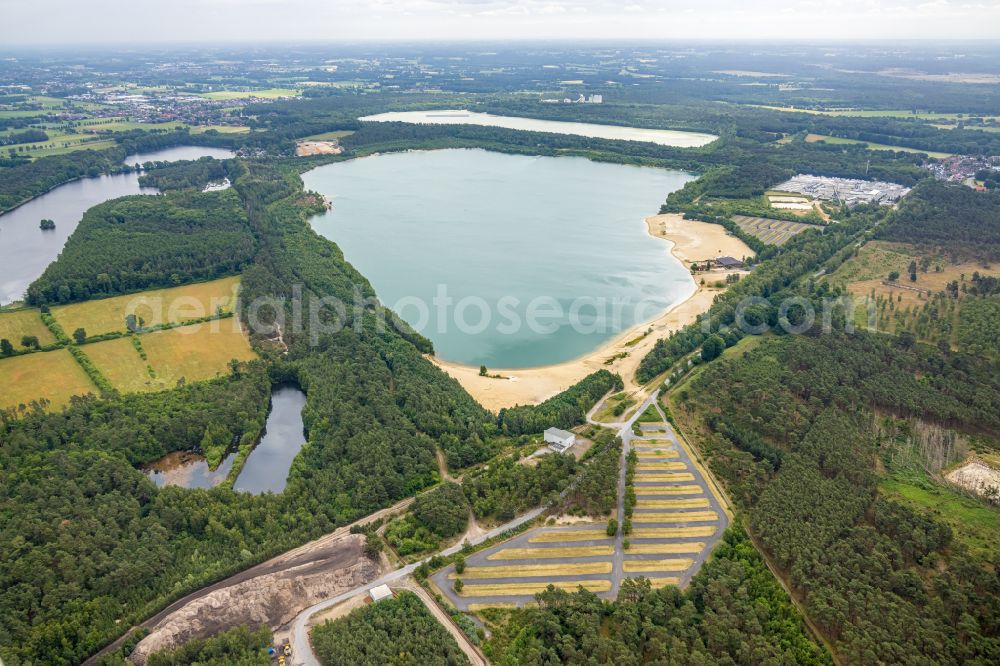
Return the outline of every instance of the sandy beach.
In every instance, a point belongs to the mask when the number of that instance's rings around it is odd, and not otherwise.
[[[630,328],[591,352],[570,361],[551,365],[508,370],[489,367],[489,373],[502,375],[504,379],[479,376],[479,368],[428,357],[439,367],[460,382],[467,391],[487,408],[494,411],[518,404],[536,404],[568,388],[589,374],[603,368],[619,373],[624,380],[626,391],[637,391],[640,387],[635,382],[635,373],[641,360],[658,340],[696,320],[697,316],[709,308],[715,296],[723,290],[714,288],[713,283],[736,271],[716,270],[699,274],[697,279],[706,281],[688,299],[679,303],[653,320]],[[741,240],[729,235],[721,225],[687,220],[676,214],[663,214],[646,218],[647,228],[650,234],[671,243],[671,253],[686,266],[719,256],[730,256],[740,259],[754,254]],[[623,353],[628,354],[606,365],[607,360]]]

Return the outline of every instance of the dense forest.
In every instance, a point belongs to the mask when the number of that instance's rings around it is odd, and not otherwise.
[[[902,202],[898,210],[878,232],[878,237],[882,239],[930,245],[946,245],[951,253],[995,261],[1000,259],[1000,192],[978,192],[970,188],[950,185],[935,181],[927,181],[916,188]]]
[[[267,666],[272,663],[267,651],[271,644],[272,634],[264,625],[255,631],[244,626],[240,626],[207,639],[196,639],[173,649],[150,654],[146,662],[147,666],[179,666],[188,664],[202,666]]]
[[[553,454],[540,456],[535,465],[521,464],[516,454],[491,463],[487,469],[471,473],[463,482],[463,488],[477,519],[487,519],[498,523],[510,520],[520,512],[551,499],[568,485],[578,466],[574,456]]]
[[[26,143],[37,143],[49,141],[49,137],[44,130],[31,128],[23,131],[0,135],[0,146],[5,146]]]
[[[27,300],[32,304],[63,303],[211,279],[238,272],[252,261],[256,243],[238,198],[234,192],[195,193],[186,191],[160,196],[135,195],[106,202],[87,211],[59,257],[28,289]]]
[[[568,428],[584,423],[587,412],[607,393],[619,390],[623,387],[622,378],[606,370],[600,370],[588,376],[567,390],[535,406],[521,406],[500,410],[498,422],[505,433],[516,434],[539,432],[548,427]]]
[[[430,613],[416,595],[407,591],[398,591],[396,598],[384,600],[354,611],[344,618],[318,626],[312,631],[312,641],[319,660],[326,666],[340,666],[346,664],[361,666],[383,666],[388,663],[403,666],[453,666],[468,665],[468,661],[455,640]]]
[[[385,539],[399,555],[406,556],[436,550],[440,547],[442,540],[459,535],[465,531],[469,520],[470,507],[461,486],[452,482],[445,482],[439,486],[416,497],[409,512],[389,523],[384,533]]]
[[[560,505],[560,510],[566,513],[587,516],[602,517],[611,514],[616,507],[621,451],[621,441],[611,430],[603,428],[595,428],[596,432],[587,433],[595,442],[581,460],[584,466]]]
[[[147,163],[144,167],[144,172],[139,178],[139,185],[146,187],[154,187],[162,191],[166,191],[191,188],[203,189],[211,182],[220,181],[229,176],[229,169],[226,165],[232,165],[233,169],[239,170],[238,163],[218,160],[211,157],[204,157],[197,160],[186,160],[171,162]]]
[[[857,333],[853,336],[837,335],[768,337],[749,341],[745,353],[716,361],[679,390],[676,413],[683,416],[701,437],[713,471],[722,479],[739,506],[749,513],[751,530],[803,600],[808,615],[849,663],[994,663],[1000,655],[1000,582],[952,538],[952,530],[930,514],[920,513],[877,494],[875,460],[879,453],[873,425],[876,413],[910,416],[965,430],[1000,433],[1000,367],[958,355],[946,357],[935,349],[902,348],[889,337]]]
[[[749,664],[778,663],[810,665],[832,664],[825,650],[810,639],[801,618],[746,536],[736,527],[728,531],[710,559],[683,592],[673,586],[651,589],[648,579],[626,579],[616,602],[607,602],[588,592],[569,593],[553,589],[537,595],[537,608],[485,611],[493,636],[484,646],[487,655],[496,666],[554,666],[562,664],[632,666],[648,664]]]
[[[82,177],[92,177],[105,173],[121,171],[124,167],[121,162],[126,152],[119,147],[105,150],[83,150],[65,154],[48,156],[8,168],[0,168],[0,214],[63,183]]]

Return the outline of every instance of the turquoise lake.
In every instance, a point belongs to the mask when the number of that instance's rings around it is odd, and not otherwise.
[[[314,230],[339,244],[347,259],[371,281],[380,299],[434,343],[436,356],[446,360],[495,368],[535,367],[570,360],[593,350],[628,327],[650,320],[694,292],[696,286],[686,269],[669,253],[668,243],[648,235],[644,218],[656,213],[668,194],[694,178],[691,174],[660,169],[599,163],[576,157],[534,157],[475,150],[451,149],[379,155],[322,166],[303,175],[306,187],[332,199],[332,210],[313,219]]]

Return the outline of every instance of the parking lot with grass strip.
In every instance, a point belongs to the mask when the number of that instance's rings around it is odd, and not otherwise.
[[[674,499],[638,499],[636,506],[637,509],[677,509],[708,508],[710,504],[707,497],[696,497],[698,498]]]
[[[716,527],[712,525],[706,526],[672,527],[663,528],[647,527],[642,527],[634,529],[631,535],[632,539],[662,539],[685,538],[698,538],[709,537],[715,535],[717,531]]]
[[[535,603],[533,595],[552,584],[561,589],[574,590],[581,584],[604,599],[614,598],[623,579],[649,576],[654,586],[686,585],[707,557],[729,521],[689,451],[679,443],[669,423],[650,421],[649,415],[663,414],[648,400],[635,407],[644,417],[634,476],[618,470],[631,484],[636,501],[627,513],[620,503],[616,523],[575,522],[561,526],[551,519],[549,524],[512,537],[506,542],[466,556],[460,567],[449,565],[431,575],[432,584],[460,610],[481,609],[496,605],[523,605]],[[635,442],[629,438],[633,421],[627,421],[623,427],[625,448]]]
[[[604,529],[583,529],[581,530],[547,531],[532,535],[527,541],[531,543],[556,543],[566,541],[597,540],[605,539],[610,541]]]
[[[460,578],[465,579],[486,579],[524,577],[547,577],[571,575],[575,576],[610,573],[613,565],[609,562],[576,563],[572,564],[529,564],[467,567],[462,574],[453,573],[449,575],[450,579]]]
[[[637,452],[639,462],[647,461],[651,462],[655,462],[661,459],[673,459],[679,457],[679,453],[675,450],[658,448],[647,451],[643,450]]]
[[[692,511],[690,512],[648,513],[636,513],[633,517],[633,522],[644,523],[675,523],[706,522],[718,520],[718,514],[713,511]]]
[[[697,553],[704,549],[706,545],[704,542],[696,542],[664,543],[632,543],[626,553],[632,555],[648,555],[667,554],[690,553]]]
[[[559,581],[528,583],[484,584],[465,585],[460,593],[462,597],[529,596],[545,591],[549,585],[574,593],[580,587],[591,592],[607,592],[611,590],[611,582],[604,580],[582,580],[580,581]]]
[[[650,486],[646,485],[636,488],[637,495],[642,496],[670,496],[699,495],[704,492],[701,486],[694,484],[678,484],[680,485],[662,486]]]
[[[491,554],[486,558],[490,560],[548,559],[553,558],[611,556],[615,549],[610,545],[601,545],[599,546],[559,547],[537,548],[507,548]]]
[[[652,473],[638,474],[634,477],[637,484],[642,483],[662,483],[685,482],[692,482],[696,480],[692,473],[680,472],[678,473],[670,473],[658,474]]]
[[[657,588],[665,587],[670,585],[679,586],[681,579],[677,577],[648,577],[652,587]]]
[[[681,471],[687,469],[687,465],[682,462],[639,462],[636,466],[637,472],[652,471]]]
[[[732,220],[745,232],[755,236],[764,243],[774,245],[782,245],[795,235],[809,229],[822,228],[815,225],[766,218],[735,215]]]
[[[626,560],[623,565],[624,571],[628,573],[645,572],[674,572],[683,571],[689,568],[693,563],[692,559],[685,558],[681,559],[640,559]]]

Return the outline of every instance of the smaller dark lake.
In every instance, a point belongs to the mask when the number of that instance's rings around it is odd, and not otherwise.
[[[274,389],[264,433],[259,443],[250,453],[234,484],[234,490],[258,495],[267,492],[280,492],[284,490],[292,462],[306,441],[302,416],[307,397],[299,388],[291,385],[283,385]],[[206,459],[200,454],[186,451],[170,453],[159,460],[144,467],[147,476],[160,487],[171,485],[187,488],[211,488],[223,482],[231,472],[236,453],[228,453],[216,471],[209,470]]]
[[[306,403],[306,395],[297,387],[287,385],[276,388],[272,394],[271,407],[262,439],[250,454],[234,484],[234,490],[260,494],[267,492],[281,492],[285,487],[292,461],[305,443],[305,438],[302,411]]]

